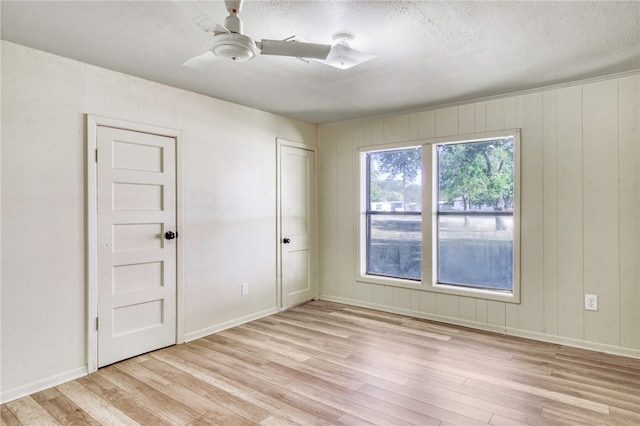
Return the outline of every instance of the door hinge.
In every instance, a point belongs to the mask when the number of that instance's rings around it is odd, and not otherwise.
[[[98,160],[98,149],[95,149],[95,161],[97,164]]]
[[[99,317],[96,317],[95,321],[96,331],[100,331],[100,324]]]

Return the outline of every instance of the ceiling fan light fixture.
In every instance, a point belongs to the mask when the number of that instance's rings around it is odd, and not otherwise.
[[[214,37],[215,43],[211,50],[219,58],[232,62],[246,62],[254,58],[258,51],[257,47],[254,41],[250,38],[241,34],[231,33],[227,34],[219,34]]]

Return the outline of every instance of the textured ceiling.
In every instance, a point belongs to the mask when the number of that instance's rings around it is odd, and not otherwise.
[[[309,42],[331,43],[333,34],[346,31],[356,35],[351,47],[376,54],[377,58],[348,70],[340,70],[312,61],[308,63],[289,57],[260,56],[247,63],[218,62],[209,71],[201,72],[181,66],[186,60],[211,48],[210,37],[188,22],[172,2],[140,1],[4,1],[0,2],[2,39],[74,59],[240,104],[315,123],[323,123],[421,108],[533,88],[563,82],[640,69],[640,2],[547,2],[315,1],[247,1],[242,11],[245,33],[254,38],[282,39],[295,35]],[[227,13],[222,1],[202,1],[202,5],[215,21],[222,23]]]

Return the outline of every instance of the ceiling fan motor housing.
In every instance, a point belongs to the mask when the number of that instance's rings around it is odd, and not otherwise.
[[[234,33],[226,33],[222,34],[218,34],[214,36],[214,45],[211,50],[217,57],[233,62],[245,62],[251,60],[258,52],[257,46],[253,40],[245,35]]]

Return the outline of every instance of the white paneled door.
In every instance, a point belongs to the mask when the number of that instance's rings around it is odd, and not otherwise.
[[[176,343],[176,163],[176,138],[100,126],[97,130],[97,259],[98,311],[97,325],[98,333],[98,368],[130,357]]]
[[[280,144],[280,218],[281,279],[282,287],[281,292],[283,309],[308,301],[316,297],[315,268],[315,152],[311,150],[292,146],[287,146]]]

